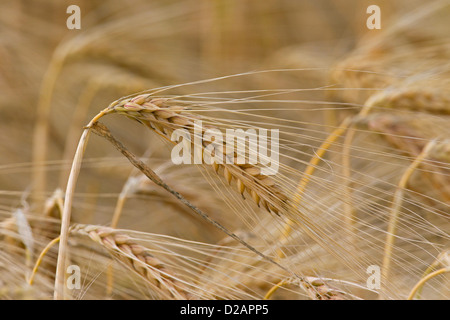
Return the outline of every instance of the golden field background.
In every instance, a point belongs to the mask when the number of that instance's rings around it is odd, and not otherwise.
[[[137,267],[134,255],[124,262],[122,251],[105,247],[91,232],[75,234],[69,238],[69,263],[81,266],[82,289],[66,291],[66,297],[76,299],[263,299],[275,285],[283,283],[270,298],[287,299],[406,299],[416,283],[434,271],[445,270],[426,282],[418,299],[448,299],[450,184],[450,80],[449,1],[296,1],[290,0],[106,1],[5,1],[0,2],[0,93],[1,126],[0,155],[0,299],[47,299],[52,298],[57,250],[55,245],[44,257],[32,285],[26,283],[43,248],[59,234],[63,195],[78,140],[87,122],[113,101],[138,92],[173,86],[154,95],[185,100],[216,126],[280,128],[280,173],[276,178],[291,201],[301,195],[300,212],[268,213],[242,197],[205,166],[175,166],[170,161],[171,145],[157,134],[121,116],[109,116],[102,119],[117,139],[139,156],[171,186],[214,219],[284,267],[285,271],[253,254],[212,225],[199,218],[169,194],[147,180],[104,139],[91,135],[74,197],[72,225],[110,226],[114,212],[121,211],[118,228],[164,264],[164,269],[144,261]],[[381,290],[367,290],[368,265],[384,265],[388,234],[395,234],[389,277],[383,278]],[[381,8],[381,30],[366,29],[366,8],[374,3]],[[74,4],[81,8],[81,30],[66,29],[67,7]],[[320,157],[320,146],[348,116],[353,121]],[[283,235],[288,217],[298,222],[288,235]],[[304,190],[296,188],[306,176],[310,177]],[[392,230],[392,215],[399,214],[397,227]],[[187,295],[176,295],[178,285]]]

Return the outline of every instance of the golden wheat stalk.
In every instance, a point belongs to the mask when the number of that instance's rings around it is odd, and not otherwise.
[[[408,181],[410,177],[414,171],[426,157],[435,144],[437,142],[433,140],[428,143],[421,153],[410,165],[405,171],[401,178],[396,191],[394,195],[394,199],[393,201],[389,219],[384,254],[383,258],[382,273],[382,277],[385,281],[389,280],[390,271],[391,267],[390,268],[393,253],[395,237],[396,234],[400,210],[404,195],[404,192],[407,186]]]

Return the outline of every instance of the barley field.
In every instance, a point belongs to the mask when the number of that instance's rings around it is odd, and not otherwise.
[[[448,300],[450,296],[450,1],[388,0],[309,1],[303,0],[109,0],[2,0],[0,4],[0,299],[137,300],[387,300]],[[244,132],[247,136],[232,141],[232,151],[221,137],[227,132]],[[376,4],[380,15],[367,9]]]

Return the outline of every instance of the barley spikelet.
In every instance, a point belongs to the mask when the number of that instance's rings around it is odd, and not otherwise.
[[[188,106],[182,106],[172,103],[168,100],[152,98],[150,95],[140,95],[135,97],[118,101],[112,104],[105,113],[116,113],[123,114],[147,126],[168,140],[172,142],[171,137],[174,130],[179,129],[186,129],[193,137],[196,133],[194,130],[194,121],[203,119],[197,115],[191,113]],[[238,191],[243,196],[246,191],[258,206],[265,208],[266,210],[277,214],[281,211],[287,209],[287,197],[283,192],[279,185],[271,177],[261,174],[261,168],[251,164],[238,164],[237,157],[239,156],[234,152],[224,155],[231,164],[227,163],[219,164],[215,162],[212,165],[215,172],[223,176],[230,185],[234,183]],[[208,129],[215,129],[212,125],[203,125],[201,135]],[[226,150],[225,145],[223,143],[221,149],[216,145],[214,150]],[[206,146],[202,141],[201,149],[204,150]]]
[[[76,225],[71,231],[72,234],[85,235],[102,246],[113,256],[132,270],[141,276],[160,292],[165,298],[174,299],[189,299],[190,295],[187,291],[183,283],[179,282],[167,267],[157,258],[148,252],[147,248],[135,242],[128,236],[114,229],[110,228],[91,225]]]

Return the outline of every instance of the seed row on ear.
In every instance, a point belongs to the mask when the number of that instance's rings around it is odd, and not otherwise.
[[[148,281],[162,292],[168,297],[182,299],[190,299],[190,294],[183,284],[178,281],[170,270],[166,267],[164,263],[148,252],[148,249],[137,243],[127,235],[121,233],[114,229],[92,225],[76,225],[71,231],[72,234],[77,234],[87,236],[105,248],[108,252]]]
[[[148,95],[141,95],[133,98],[124,100],[112,105],[110,112],[120,113],[138,121],[150,128],[169,140],[174,130],[179,129],[185,129],[193,134],[196,134],[194,130],[194,121],[203,119],[198,116],[189,112],[189,107],[177,105],[170,105],[170,101],[166,99],[153,99]],[[244,197],[245,191],[249,194],[255,203],[259,206],[264,208],[268,211],[277,214],[281,211],[287,208],[287,197],[273,178],[261,174],[261,169],[255,165],[249,164],[238,164],[237,159],[238,155],[234,152],[225,155],[233,163],[219,163],[213,162],[212,167],[216,173],[223,176],[229,185],[235,185],[236,190]],[[201,134],[210,129],[215,129],[210,125],[203,125]],[[204,151],[207,145],[203,141],[201,147]],[[226,150],[223,141],[222,150]]]

